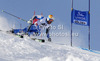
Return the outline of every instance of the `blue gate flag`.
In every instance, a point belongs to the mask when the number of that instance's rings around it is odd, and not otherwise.
[[[72,12],[71,16],[72,18],[71,22],[77,24],[87,26],[91,25],[90,24],[89,21],[90,23],[89,18],[89,11],[81,11],[73,9]]]

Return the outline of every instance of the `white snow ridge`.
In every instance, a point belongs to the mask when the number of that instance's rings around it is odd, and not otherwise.
[[[0,61],[100,61],[100,55],[98,54],[93,53],[88,51],[82,50],[78,48],[74,47],[72,47],[65,45],[56,44],[52,42],[53,43],[47,42],[43,43],[34,41],[28,38],[29,37],[21,38],[17,37],[10,34],[8,34],[2,31],[0,31]]]
[[[6,18],[0,15],[0,30],[6,31],[10,29],[10,24]]]

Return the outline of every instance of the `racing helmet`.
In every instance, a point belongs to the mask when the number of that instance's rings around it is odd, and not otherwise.
[[[48,15],[47,19],[47,23],[50,24],[54,21],[54,19],[53,15]]]

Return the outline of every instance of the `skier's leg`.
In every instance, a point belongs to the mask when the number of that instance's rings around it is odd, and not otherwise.
[[[30,25],[29,26],[27,32],[28,32],[33,24],[32,24]]]

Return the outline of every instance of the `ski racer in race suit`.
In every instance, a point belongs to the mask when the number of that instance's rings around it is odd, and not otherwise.
[[[41,29],[45,27],[46,29],[46,33],[48,40],[48,41],[52,41],[51,40],[49,33],[51,24],[54,20],[54,19],[53,15],[48,15],[48,17],[44,17],[41,15],[34,15],[36,16],[32,16],[34,17],[27,22],[30,24],[30,25],[28,29],[29,32],[31,26],[34,25],[36,26],[37,31],[36,31],[38,34],[41,33]]]

